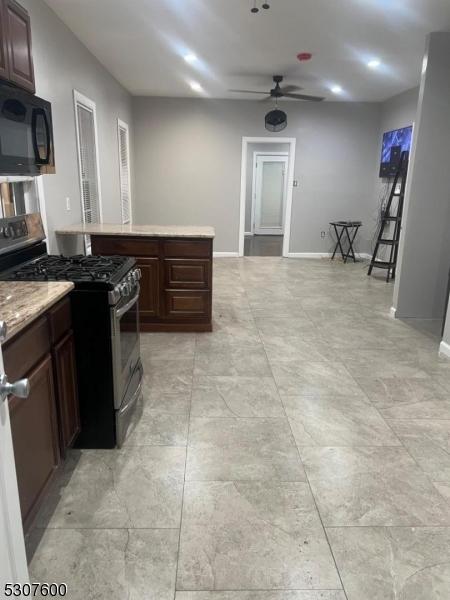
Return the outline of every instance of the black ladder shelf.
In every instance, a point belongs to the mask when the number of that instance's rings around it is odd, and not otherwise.
[[[373,268],[387,269],[386,282],[395,278],[396,265],[397,261],[403,209],[409,158],[409,151],[403,151],[400,160],[393,182],[387,205],[382,215],[380,228],[368,272],[369,277],[371,275]],[[389,248],[389,260],[376,260],[382,246]],[[394,228],[392,238],[386,238],[384,235],[389,233],[389,227],[390,223],[394,223]],[[391,214],[392,205],[394,198],[398,198],[395,214]],[[401,189],[397,192],[399,181]]]

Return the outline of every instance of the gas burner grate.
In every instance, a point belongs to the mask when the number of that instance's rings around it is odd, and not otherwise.
[[[49,255],[23,266],[13,273],[14,278],[21,280],[48,281],[68,280],[69,281],[80,281],[109,282],[127,261],[127,257],[117,256],[104,257],[102,256],[89,256],[79,255],[67,257],[65,256]]]

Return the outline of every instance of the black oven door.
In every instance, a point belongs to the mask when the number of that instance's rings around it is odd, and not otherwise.
[[[114,386],[114,404],[116,410],[122,409],[125,401],[126,404],[130,391],[129,387],[136,369],[140,362],[140,344],[138,304],[140,287],[137,282],[129,296],[123,297],[116,306],[111,307],[111,323],[112,339]]]
[[[0,175],[40,175],[42,165],[53,165],[53,139],[51,109],[50,103],[28,93],[5,84],[0,84]]]

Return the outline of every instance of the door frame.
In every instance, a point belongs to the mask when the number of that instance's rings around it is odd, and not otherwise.
[[[3,586],[6,582],[23,584],[29,581],[24,539],[17,483],[14,455],[10,425],[8,399],[0,400],[0,521],[1,525],[0,530],[0,581]],[[4,373],[3,357],[0,342],[0,373]]]
[[[259,157],[284,157],[286,166],[286,175],[284,179],[283,202],[282,212],[283,212],[282,226],[281,228],[283,232],[274,234],[272,235],[284,235],[285,225],[285,212],[287,193],[287,177],[289,166],[289,152],[272,152],[272,153],[260,151],[255,151],[253,154],[253,165],[252,188],[252,203],[251,220],[252,218],[251,227],[251,233],[255,234],[256,219],[257,213],[256,209],[257,205],[257,182],[258,171],[256,166]]]
[[[291,226],[291,221],[293,190],[296,140],[296,138],[288,137],[254,137],[242,136],[242,142],[241,165],[240,209],[239,242],[238,252],[238,256],[244,256],[245,221],[246,201],[247,159],[248,145],[252,143],[269,144],[289,144],[289,154],[286,201],[284,224],[284,231],[282,257],[287,257],[289,253]]]

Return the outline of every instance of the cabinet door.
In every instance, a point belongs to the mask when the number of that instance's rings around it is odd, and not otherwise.
[[[61,446],[63,452],[73,444],[81,428],[80,422],[79,403],[77,389],[75,357],[75,348],[73,332],[69,331],[54,348],[54,357],[58,397],[58,409],[59,413]]]
[[[1,1],[0,2],[0,77],[5,79],[9,79],[8,54],[7,56],[8,48],[7,40],[6,19],[6,12]]]
[[[139,300],[139,312],[142,317],[157,317],[159,314],[159,298],[160,294],[159,267],[159,259],[155,258],[144,258],[140,257],[136,259],[137,261],[137,267],[140,268],[142,277],[140,283],[141,288]]]
[[[51,357],[47,355],[44,359],[28,376],[30,384],[30,393],[27,399],[22,399],[11,396],[9,400],[10,419],[22,517],[26,530],[32,520],[37,504],[45,492],[60,461],[58,429]]]
[[[8,44],[9,77],[10,81],[23,88],[33,93],[35,92],[35,85],[32,52],[30,17],[25,9],[14,0],[4,0],[7,38]]]

